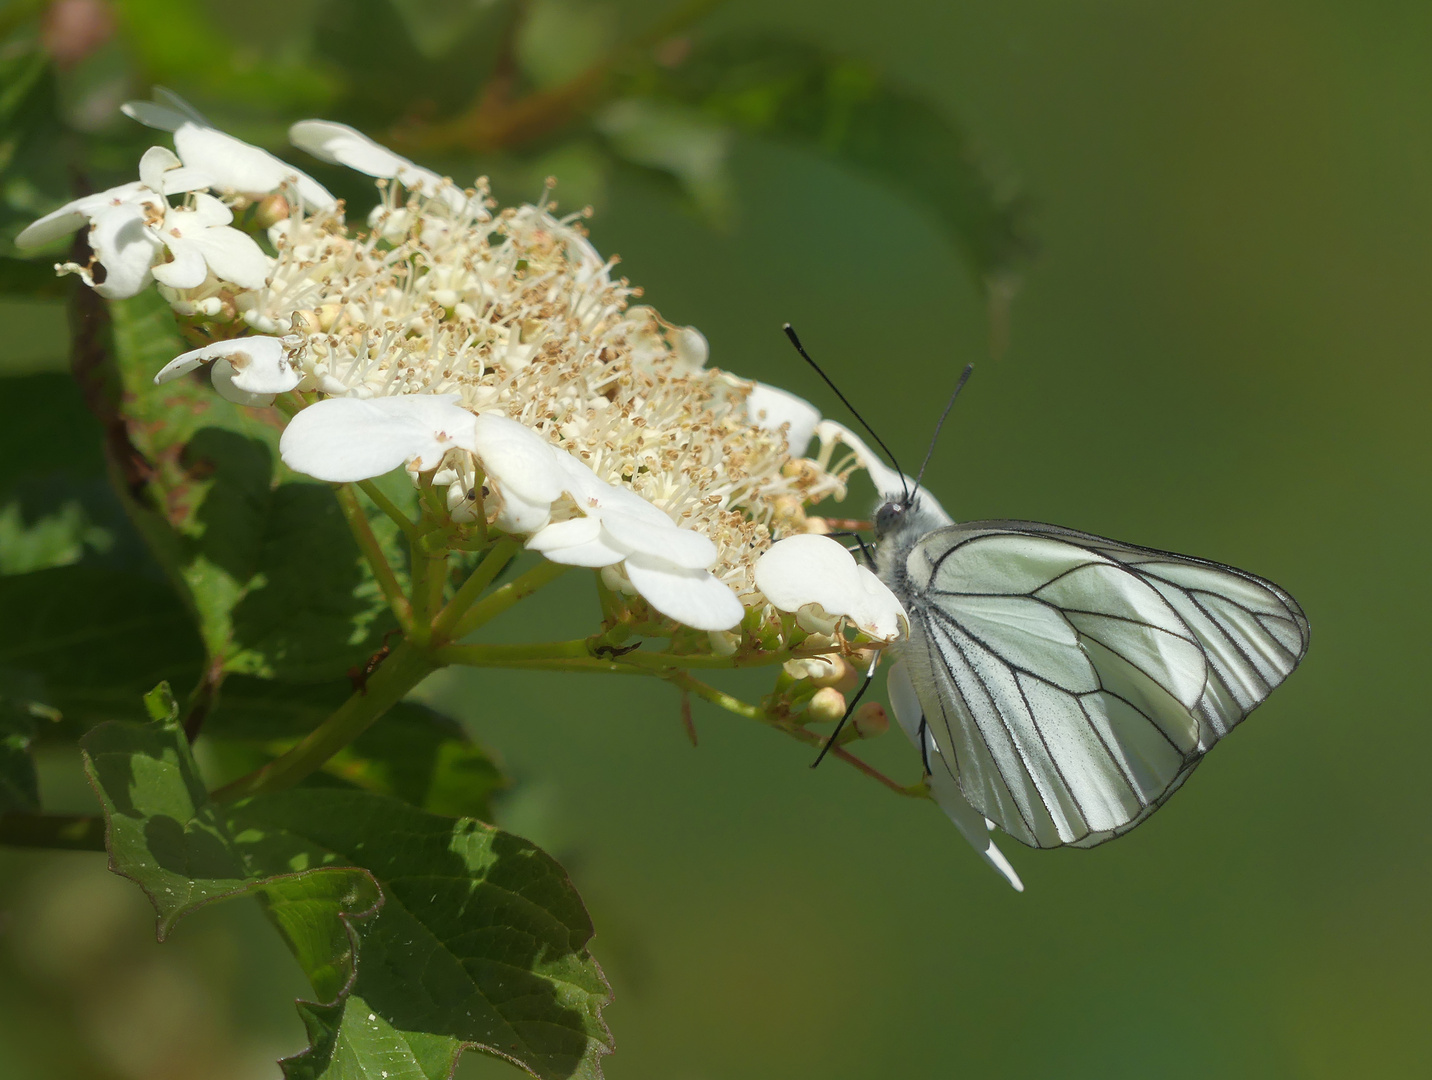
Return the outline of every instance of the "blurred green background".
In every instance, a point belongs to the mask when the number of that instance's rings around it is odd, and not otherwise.
[[[592,678],[468,673],[437,677],[423,689],[502,753],[518,780],[502,822],[554,852],[571,871],[597,922],[594,950],[613,981],[616,1080],[787,1077],[1395,1077],[1425,1075],[1432,1052],[1432,860],[1428,693],[1429,355],[1432,323],[1432,6],[1407,0],[1254,0],[947,3],[924,0],[734,0],[701,24],[711,32],[771,28],[870,61],[963,121],[993,176],[1026,194],[1038,247],[1009,316],[1009,349],[991,359],[985,301],[975,280],[924,209],[806,152],[751,138],[733,144],[729,213],[717,229],[648,174],[617,170],[598,182],[575,158],[565,204],[595,201],[594,238],[667,318],[705,331],[716,364],[797,390],[841,418],[829,396],[792,356],[778,329],[787,318],[910,468],[961,365],[980,362],[925,480],[957,517],[1025,516],[1218,559],[1273,577],[1301,600],[1315,628],[1306,663],[1161,812],[1127,838],[1092,851],[1036,853],[1005,843],[1028,891],[1013,895],[932,807],[903,801],[834,763],[811,773],[805,748],[722,713],[698,708],[699,750],[686,743],[672,690]],[[0,857],[0,1075],[17,1078],[275,1078],[274,1057],[305,1045],[289,999],[306,988],[257,912],[235,905],[199,913],[157,947],[143,898],[90,855]],[[213,13],[239,38],[279,41],[259,68],[328,35],[361,40],[366,28],[304,21],[314,4],[167,5]],[[2,367],[10,374],[63,368],[58,307],[6,303]],[[548,5],[579,40],[648,26],[666,4]],[[589,597],[577,590],[521,615],[512,638],[589,622]],[[910,748],[890,735],[869,747],[872,759],[911,779],[919,766]],[[372,91],[401,105],[412,73],[377,68]],[[469,1060],[463,1077],[516,1076],[508,1066]],[[52,794],[71,782],[62,761],[46,774]],[[273,126],[298,118],[253,99]]]

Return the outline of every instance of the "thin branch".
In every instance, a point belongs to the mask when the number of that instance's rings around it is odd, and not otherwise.
[[[399,624],[406,632],[412,629],[414,618],[412,606],[370,525],[366,513],[349,485],[340,485],[335,490],[337,500],[352,533]]]
[[[554,581],[571,567],[544,560],[535,567],[473,604],[453,629],[452,638],[459,639],[504,612],[517,603]]]
[[[456,148],[484,151],[512,148],[533,141],[571,123],[603,101],[613,73],[639,55],[685,29],[723,4],[726,0],[689,0],[641,35],[620,44],[601,59],[566,82],[509,103],[502,94],[489,94],[486,86],[468,109],[450,120],[415,132],[411,127],[390,131],[389,142],[409,150],[439,150]]]
[[[683,672],[670,672],[665,677],[675,685],[729,712],[773,727],[808,745],[824,745],[825,739],[820,734],[792,725],[783,719],[706,684]],[[834,747],[831,754],[900,795],[919,798],[927,797],[924,785],[919,784],[908,786],[899,783],[841,747]]]
[[[520,549],[520,543],[510,538],[505,538],[497,543],[479,563],[468,578],[434,620],[432,628],[432,640],[441,642],[447,639],[460,618],[467,612],[491,583],[511,561]]]

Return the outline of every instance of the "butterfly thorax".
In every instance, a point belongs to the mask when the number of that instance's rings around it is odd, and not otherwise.
[[[939,504],[921,488],[908,497],[888,498],[878,506],[873,516],[875,538],[877,544],[875,558],[877,576],[904,602],[908,603],[913,591],[907,570],[908,556],[919,541],[930,532],[952,524],[952,520]]]

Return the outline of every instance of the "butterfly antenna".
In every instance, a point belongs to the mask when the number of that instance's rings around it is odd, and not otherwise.
[[[831,735],[810,767],[813,769],[819,766],[829,751],[836,745],[836,741],[842,729],[853,713],[860,700],[871,684],[878,659],[878,653],[873,660],[860,688],[850,702]]]
[[[969,363],[965,368],[956,385],[937,423],[928,449],[916,478],[916,486],[919,487],[923,474],[933,455],[941,429],[952,409],[957,398],[969,379],[973,371],[974,363]]]
[[[791,323],[784,323],[783,328],[784,332],[799,354],[815,371],[868,433],[885,454],[901,478],[906,503],[910,501],[910,493],[904,474],[891,451],[836,385],[807,352]]]

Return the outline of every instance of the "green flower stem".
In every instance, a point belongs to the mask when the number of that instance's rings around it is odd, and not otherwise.
[[[565,565],[551,562],[544,559],[531,569],[472,605],[458,621],[451,634],[452,638],[459,639],[507,610],[517,603],[554,581],[571,568]]]
[[[496,577],[508,564],[520,549],[519,542],[510,538],[504,538],[495,545],[482,560],[433,622],[432,631],[432,640],[439,642],[447,640],[458,621],[471,607]]]
[[[339,505],[359,547],[373,572],[385,597],[399,624],[405,632],[410,631],[413,625],[413,612],[412,607],[368,522],[367,515],[350,486],[343,485],[334,489]]]
[[[384,494],[372,480],[357,481],[357,485],[374,504],[396,524],[410,542],[414,540],[418,532],[416,525]]]
[[[12,812],[0,815],[0,845],[22,847],[85,851],[104,851],[105,824],[102,817],[89,815]]]
[[[221,802],[291,787],[318,769],[335,754],[354,740],[441,664],[432,652],[405,641],[397,646],[377,668],[365,685],[300,742],[265,766],[213,792],[212,797]]]

